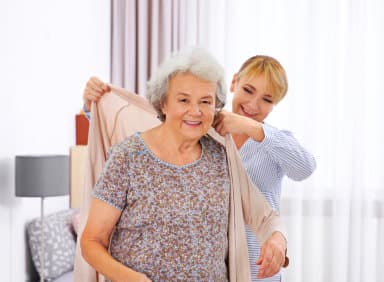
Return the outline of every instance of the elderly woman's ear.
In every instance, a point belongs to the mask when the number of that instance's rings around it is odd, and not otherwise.
[[[165,121],[166,116],[164,112],[165,101],[166,103],[165,98],[164,100],[160,102],[160,106],[158,110],[157,109],[158,114],[157,116],[161,121]]]

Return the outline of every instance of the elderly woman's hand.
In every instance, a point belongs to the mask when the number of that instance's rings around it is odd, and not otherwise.
[[[91,109],[91,103],[94,102],[98,102],[99,100],[102,96],[103,95],[111,90],[108,84],[105,83],[98,78],[96,77],[91,77],[88,81],[84,90],[83,98],[84,104],[89,112]]]
[[[142,273],[136,272],[136,276],[134,277],[130,276],[128,281],[143,282],[152,282],[146,275]]]
[[[263,278],[270,277],[278,273],[282,266],[286,266],[286,240],[284,236],[279,232],[274,232],[270,237],[263,245],[261,249],[261,253],[259,258],[256,264],[260,266],[258,276],[257,278],[261,279]]]

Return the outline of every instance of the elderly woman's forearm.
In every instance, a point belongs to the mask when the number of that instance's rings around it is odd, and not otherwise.
[[[138,273],[122,264],[114,259],[108,252],[106,247],[100,242],[94,239],[92,239],[82,236],[81,241],[81,246],[82,254],[85,260],[93,267],[99,272],[113,281],[140,281],[138,278]]]

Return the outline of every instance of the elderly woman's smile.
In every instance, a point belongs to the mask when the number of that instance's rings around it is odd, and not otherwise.
[[[170,79],[168,93],[165,101],[162,107],[162,112],[164,113],[165,117],[164,125],[180,136],[181,138],[192,139],[199,139],[206,134],[213,122],[215,111],[215,95],[217,88],[216,83],[201,79],[190,73],[186,72],[187,73],[179,73]]]

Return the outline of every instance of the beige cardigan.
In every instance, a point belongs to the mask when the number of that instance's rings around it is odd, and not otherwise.
[[[91,120],[88,139],[88,149],[86,165],[80,222],[80,236],[85,225],[91,201],[91,192],[100,174],[106,159],[107,150],[114,144],[137,131],[144,131],[161,123],[156,117],[156,112],[148,102],[142,97],[119,88],[112,86],[112,92],[107,94],[96,104],[92,104]],[[250,281],[250,274],[248,258],[248,252],[245,231],[245,222],[255,233],[262,244],[274,231],[279,231],[284,234],[281,222],[278,216],[272,209],[259,190],[253,184],[249,178],[243,166],[234,143],[230,135],[222,137],[211,128],[208,133],[219,142],[224,145],[226,149],[229,171],[231,179],[229,225],[228,237],[229,241],[229,282],[239,282]],[[84,261],[81,255],[80,246],[80,240],[78,240],[76,252],[74,282],[84,282],[105,281],[101,274],[97,276],[96,271]]]

